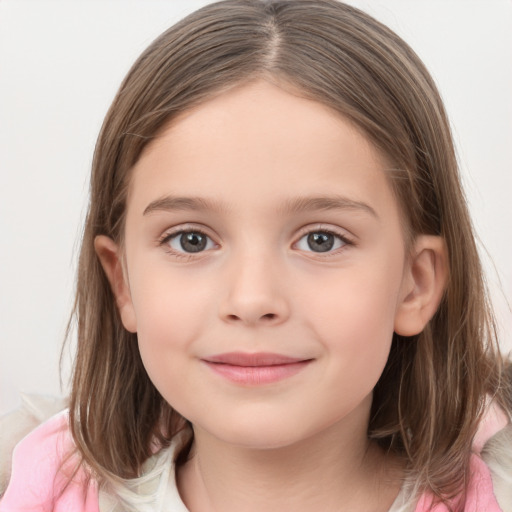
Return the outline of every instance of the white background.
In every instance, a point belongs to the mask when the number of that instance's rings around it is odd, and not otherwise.
[[[60,348],[72,303],[75,263],[87,198],[88,178],[94,143],[104,115],[119,84],[138,54],[164,29],[207,1],[49,0],[0,0],[0,415],[19,404],[19,391],[60,395],[58,364]],[[502,329],[503,349],[512,348],[512,317],[506,299],[512,303],[512,0],[357,0],[350,1],[388,24],[410,43],[430,69],[439,86],[451,118],[468,197],[477,228]]]

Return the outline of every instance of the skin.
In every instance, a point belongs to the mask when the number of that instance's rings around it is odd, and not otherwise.
[[[148,146],[134,168],[129,190],[123,248],[104,236],[96,238],[96,249],[114,291],[125,328],[138,334],[140,353],[150,378],[167,401],[193,424],[195,441],[190,460],[177,474],[179,489],[190,511],[313,510],[388,510],[400,487],[400,465],[369,442],[366,435],[373,389],[386,363],[394,330],[407,336],[421,331],[437,307],[446,278],[444,246],[437,237],[417,237],[410,252],[406,250],[398,205],[385,175],[386,161],[369,141],[347,121],[324,106],[260,79],[224,92],[174,120],[160,136]],[[247,353],[270,352],[310,361],[296,374],[275,382],[258,385],[231,382],[204,362],[214,355],[233,351]],[[204,250],[188,254],[176,233],[198,231],[208,236]],[[326,234],[333,249],[321,253],[307,241],[309,233]],[[310,201],[307,208],[289,209],[297,199],[331,198],[330,208]],[[169,202],[169,197],[199,198],[215,205]],[[332,199],[342,202],[333,208]]]

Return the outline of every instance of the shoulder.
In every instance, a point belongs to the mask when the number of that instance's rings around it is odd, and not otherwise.
[[[466,500],[465,512],[479,512],[484,510],[491,512],[512,512],[512,428],[509,417],[496,403],[490,402],[487,406],[486,411],[481,421],[473,443],[473,453],[471,459],[470,478]]]
[[[97,493],[95,483],[88,478],[81,466],[69,429],[67,411],[62,411],[40,425],[17,444],[13,452],[11,476],[8,486],[0,503],[0,512],[10,512],[34,510],[59,512],[72,510],[78,512],[98,512]]]
[[[503,512],[508,512],[512,511],[512,425],[510,424],[500,430],[495,434],[485,443],[481,452],[481,457],[489,471],[493,486],[493,492]]]
[[[0,417],[0,497],[3,493],[8,484],[11,469],[12,453],[17,443],[43,422],[66,408],[67,400],[63,398],[41,395],[20,393],[21,402],[20,407]]]
[[[100,511],[117,512],[163,512],[172,510],[174,512],[189,512],[182,500],[176,484],[175,465],[175,457],[186,442],[188,436],[184,433],[179,433],[174,437],[170,446],[159,450],[143,464],[141,477],[131,479],[123,479],[119,478],[114,481],[105,482],[99,490]]]
[[[509,419],[504,412],[495,405],[491,405],[486,411],[474,440],[470,464],[470,473],[465,502],[464,512],[512,512],[512,426]],[[447,508],[441,504],[431,508],[431,496],[425,494],[419,501],[414,512],[448,512]]]

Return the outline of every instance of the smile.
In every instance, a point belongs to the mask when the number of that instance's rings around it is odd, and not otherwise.
[[[277,382],[297,374],[313,361],[312,359],[306,359],[294,358],[277,354],[269,353],[256,353],[252,354],[242,353],[227,353],[209,357],[202,360],[211,370],[225,378],[235,383],[255,386]]]

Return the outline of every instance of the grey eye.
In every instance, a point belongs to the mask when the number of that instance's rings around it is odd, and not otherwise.
[[[213,242],[206,234],[196,231],[189,231],[178,233],[169,239],[169,244],[172,249],[178,252],[195,253],[200,252],[213,247]]]
[[[325,231],[319,231],[315,232],[310,232],[302,237],[297,244],[297,246],[300,250],[318,252],[316,253],[327,252],[339,248],[345,245],[345,241],[339,236]]]

